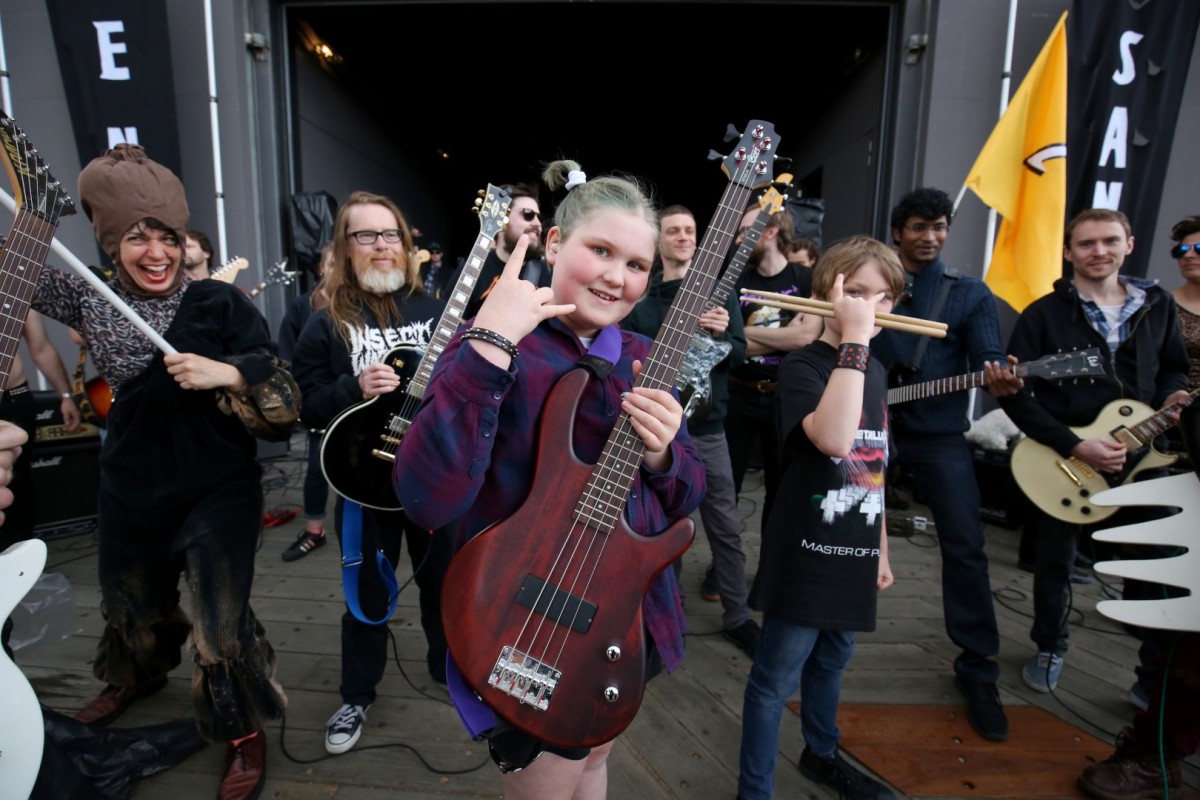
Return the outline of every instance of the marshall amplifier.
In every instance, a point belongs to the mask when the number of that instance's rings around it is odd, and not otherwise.
[[[99,479],[100,430],[95,425],[83,424],[71,433],[61,423],[58,396],[52,392],[39,392],[35,395],[37,411],[37,425],[33,441],[28,444],[35,508],[35,531],[39,538],[49,539],[89,532],[96,527]]]

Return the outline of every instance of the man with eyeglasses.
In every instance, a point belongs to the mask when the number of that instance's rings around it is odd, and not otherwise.
[[[386,196],[357,191],[341,204],[335,217],[332,264],[323,281],[328,304],[314,313],[305,325],[294,347],[291,368],[303,397],[301,420],[309,429],[325,429],[340,412],[363,401],[406,390],[398,373],[382,358],[395,347],[408,346],[414,354],[405,360],[415,365],[428,345],[446,304],[427,295],[415,260],[412,231],[395,203]],[[358,742],[388,662],[389,633],[386,623],[392,590],[374,558],[367,558],[358,571],[357,590],[361,615],[383,624],[367,624],[348,608],[341,622],[341,706],[326,723],[325,748],[331,755],[347,752]],[[440,529],[431,533],[412,524],[403,511],[361,507],[361,553],[382,552],[391,566],[397,565],[402,544],[406,545],[419,593],[420,621],[427,641],[426,662],[430,679],[444,686],[446,645],[440,614],[440,591],[451,552],[449,535]],[[340,543],[355,520],[355,507],[340,495],[335,503],[334,528]],[[390,461],[373,460],[356,468],[391,473]],[[354,468],[352,453],[339,456],[346,469]],[[404,398],[388,400],[387,408],[399,411]],[[340,455],[324,453],[325,460]]]
[[[934,519],[942,560],[943,611],[947,634],[961,650],[954,663],[956,685],[967,700],[969,723],[982,738],[1002,742],[1008,737],[1008,723],[997,692],[999,637],[985,552],[979,488],[975,478],[973,457],[963,433],[969,428],[968,393],[954,392],[888,407],[897,451],[897,468],[910,473]],[[1004,368],[996,301],[981,279],[964,275],[944,265],[939,256],[948,236],[954,204],[944,191],[921,187],[903,196],[891,213],[891,232],[912,287],[893,308],[893,313],[948,323],[950,333],[943,340],[885,329],[871,343],[871,355],[890,369],[892,383],[936,380],[984,369],[988,390],[995,395],[1016,392],[1020,381]]]
[[[498,278],[522,235],[529,233],[532,237],[525,256],[526,261],[521,273],[521,278],[541,287],[550,285],[550,269],[544,257],[542,217],[538,200],[538,193],[535,185],[520,183],[504,187],[509,191],[510,206],[506,225],[496,237],[494,248],[489,253],[482,266],[479,278],[465,308],[464,320],[474,317]]]

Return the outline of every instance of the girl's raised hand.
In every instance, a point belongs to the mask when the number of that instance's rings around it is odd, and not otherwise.
[[[474,326],[488,329],[499,334],[515,344],[531,332],[543,321],[550,318],[573,312],[575,304],[555,304],[553,291],[548,287],[539,288],[529,281],[522,280],[520,276],[529,242],[528,235],[521,235],[499,278],[484,301],[474,321]],[[480,340],[471,340],[473,345]],[[483,345],[490,349],[491,345]]]

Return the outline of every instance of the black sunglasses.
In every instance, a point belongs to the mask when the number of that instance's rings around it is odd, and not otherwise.
[[[1180,243],[1176,245],[1171,249],[1170,254],[1174,259],[1178,259],[1182,258],[1190,251],[1194,252],[1200,257],[1200,242],[1189,244]]]
[[[519,212],[525,221],[529,222],[535,219],[541,220],[541,216],[539,212],[529,208],[519,209]]]

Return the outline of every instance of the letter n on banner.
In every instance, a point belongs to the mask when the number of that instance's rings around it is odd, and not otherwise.
[[[182,179],[173,76],[165,0],[105,0],[101,2],[81,2],[77,0],[46,0],[80,160],[85,165],[114,145],[122,142],[142,145],[150,157],[172,169]]]
[[[1068,133],[1067,218],[1091,207],[1117,208],[1129,215],[1135,235],[1148,242],[1153,238],[1191,55],[1200,22],[1200,2],[1114,2],[1110,0],[1073,0],[1068,17]],[[1127,258],[1122,272],[1137,276],[1146,276],[1151,247],[1140,247]]]

